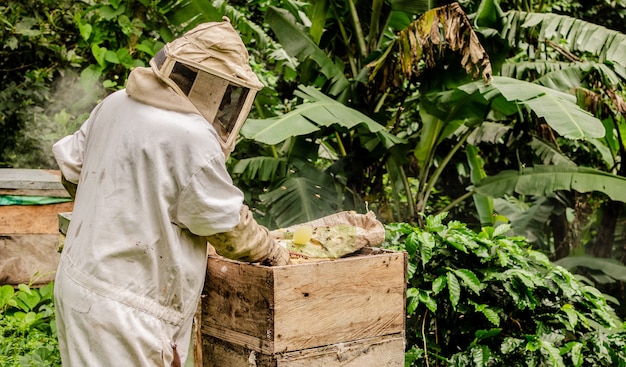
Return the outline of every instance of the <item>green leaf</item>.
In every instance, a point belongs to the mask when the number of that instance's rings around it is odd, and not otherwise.
[[[287,10],[274,7],[269,7],[265,15],[265,20],[270,26],[276,35],[280,43],[289,54],[301,60],[310,59],[317,63],[322,74],[331,81],[332,85],[330,91],[331,95],[338,95],[351,85],[344,74],[343,65],[338,65],[322,51],[309,36],[305,30],[297,24],[295,19]]]
[[[433,254],[433,249],[436,245],[435,238],[430,232],[419,232],[417,235],[418,239],[419,249],[422,265],[425,268],[426,265],[430,260]]]
[[[419,247],[419,241],[418,232],[411,232],[413,233],[409,233],[405,242],[405,248],[409,254],[412,258],[417,255],[417,251]],[[416,262],[414,266],[417,266]]]
[[[19,284],[18,286],[18,290],[23,293],[30,295],[33,293],[31,289],[28,285],[24,284]]]
[[[105,65],[105,61],[108,51],[105,47],[101,47],[94,43],[94,44],[91,45],[91,48],[92,54],[96,60],[99,66],[104,67]]]
[[[516,338],[510,337],[506,337],[502,343],[500,347],[501,352],[504,354],[508,354],[512,352],[524,344],[524,340]]]
[[[452,271],[448,271],[446,275],[448,287],[449,297],[452,306],[455,310],[460,299],[461,289],[460,285],[458,280]]]
[[[38,292],[32,292],[28,293],[24,292],[18,292],[16,296],[18,305],[22,310],[26,311],[30,311],[34,309],[39,303],[41,299]]]
[[[497,312],[492,309],[488,308],[485,308],[480,311],[493,325],[498,326],[500,325],[500,317],[499,317]]]
[[[586,255],[580,256],[569,256],[555,261],[555,264],[571,271],[578,267],[582,267],[600,271],[614,279],[624,282],[626,282],[626,266],[616,259],[604,258],[599,258]]]
[[[464,284],[469,288],[476,294],[479,294],[483,287],[483,286],[478,278],[475,273],[470,270],[466,269],[457,269],[453,271],[455,275],[462,279]]]
[[[81,17],[80,19],[80,14],[76,13],[74,17],[74,21],[77,26],[78,26],[79,32],[84,41],[88,41],[88,40],[91,35],[92,31],[92,27],[91,25],[87,23],[83,23]]]
[[[434,294],[436,295],[442,291],[445,287],[447,283],[446,276],[441,275],[434,280],[432,284],[432,289]]]
[[[526,82],[511,78],[501,77],[494,77],[493,87],[499,90],[507,100],[514,101],[526,105],[540,117],[543,117],[550,126],[562,136],[570,139],[599,138],[604,136],[605,130],[602,122],[586,111],[580,108],[575,102],[575,96],[567,94],[533,83]]]
[[[414,314],[414,313],[417,308],[419,304],[419,290],[415,288],[408,288],[406,292],[407,301],[407,311],[408,315],[410,315]]]
[[[570,330],[574,330],[578,322],[578,314],[574,308],[571,304],[565,304],[561,307],[561,311],[562,311],[567,314],[569,326],[568,329]]]
[[[544,165],[548,165],[552,164],[556,165],[577,166],[573,161],[554,146],[534,136],[529,144],[535,153],[541,160]],[[591,141],[595,141],[597,139],[588,139]]]
[[[542,353],[548,354],[552,366],[559,367],[565,367],[563,359],[558,348],[555,347],[553,343],[544,341],[542,340],[540,345]]]
[[[421,303],[425,305],[431,312],[436,313],[437,309],[437,305],[436,301],[425,291],[421,290],[419,292],[418,298],[420,302]]]
[[[506,251],[504,251],[501,249],[497,248],[496,250],[496,254],[499,262],[499,265],[502,267],[506,267],[509,263],[509,257]]]
[[[501,197],[505,195],[515,193],[526,195],[547,196],[555,191],[564,190],[574,190],[580,192],[588,192],[597,191],[606,194],[613,200],[626,202],[626,190],[622,189],[626,186],[626,177],[617,176],[610,173],[586,167],[550,166],[539,166],[523,168],[519,171],[505,170],[494,176],[487,177],[474,187],[476,192],[494,197]]]
[[[102,17],[106,20],[111,20],[119,16],[124,13],[125,9],[125,7],[121,7],[115,8],[115,9],[109,6],[99,6],[98,11]]]
[[[427,166],[432,158],[436,149],[441,132],[445,126],[445,122],[443,120],[432,114],[427,113],[425,109],[420,108],[419,111],[423,126],[419,136],[419,140],[416,145],[414,151],[414,155],[421,166]],[[422,103],[426,103],[426,101],[422,101]]]
[[[488,347],[484,345],[480,345],[472,348],[471,351],[472,359],[474,363],[474,366],[479,367],[487,366],[491,352]]]
[[[583,343],[577,342],[570,342],[574,344],[573,345],[570,350],[572,363],[574,367],[579,367],[583,364],[584,360],[584,354],[582,353],[583,347]]]
[[[259,196],[260,198],[268,208],[268,212],[279,227],[288,227],[295,224],[307,222],[335,212],[336,203],[340,201],[339,195],[334,186],[325,183],[323,175],[319,177],[319,182],[307,177],[297,177],[291,176],[282,181],[282,184],[277,188]]]
[[[118,56],[117,52],[115,52],[111,50],[106,50],[104,53],[104,60],[114,64],[120,64],[121,62]]]
[[[448,212],[442,212],[442,213],[432,216],[427,216],[426,221],[425,230],[429,232],[437,233],[442,231],[447,227],[443,224],[443,220],[447,217]]]
[[[450,235],[445,238],[445,242],[453,247],[458,250],[463,252],[464,253],[468,253],[468,250],[465,245],[463,237],[456,235]]]
[[[269,181],[273,178],[280,174],[279,172],[285,172],[287,162],[286,158],[278,158],[262,156],[255,157],[239,160],[233,169],[233,174],[239,174],[247,180]]]
[[[500,328],[491,328],[493,329],[486,330],[480,329],[482,330],[477,330],[474,334],[475,338],[480,340],[490,338],[500,334],[503,330]]]
[[[15,293],[13,286],[9,285],[3,285],[1,286],[0,287],[0,311],[1,311],[7,306],[8,306],[9,302],[13,297]]]
[[[352,129],[361,124],[374,133],[386,133],[382,125],[357,110],[351,108],[326,96],[312,87],[299,86],[303,97],[313,101],[298,105],[294,110],[280,116],[264,119],[248,119],[241,129],[241,133],[245,138],[250,139],[266,144],[273,145],[295,136],[307,135],[319,130],[319,126],[329,126],[336,124],[345,128]],[[385,136],[392,145],[401,141],[387,133]]]
[[[554,13],[531,13],[519,11],[508,11],[502,20],[507,26],[502,32],[502,39],[508,40],[510,44],[515,45],[519,39],[525,39],[526,32],[536,32],[540,30],[538,37],[542,39],[553,39],[557,41],[563,38],[571,51],[587,52],[598,56],[600,62],[609,61],[618,65],[623,69],[626,65],[626,50],[623,46],[626,42],[626,35],[586,21]]]
[[[38,37],[43,33],[38,29],[31,28],[36,25],[36,21],[34,18],[26,17],[15,25],[14,32],[23,36],[30,37]]]
[[[492,238],[495,238],[503,235],[510,231],[511,227],[509,224],[501,224],[494,228],[494,230],[492,234]]]

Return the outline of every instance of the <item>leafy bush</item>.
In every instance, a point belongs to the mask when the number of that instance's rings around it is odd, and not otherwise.
[[[22,284],[15,290],[11,285],[4,285],[0,287],[0,366],[8,367],[53,366],[61,366],[61,361],[57,341],[53,301],[53,282],[38,289]]]
[[[0,38],[1,42],[0,75],[0,132],[4,138],[0,142],[0,167],[29,168],[52,168],[56,165],[51,154],[52,143],[67,134],[75,131],[95,104],[109,92],[120,88],[124,85],[129,72],[134,67],[147,65],[147,61],[176,33],[182,29],[179,22],[169,22],[167,11],[174,5],[167,2],[140,0],[121,0],[101,2],[62,0],[23,0],[0,3]],[[185,24],[189,19],[182,18]]]
[[[423,228],[417,228],[405,223],[387,225],[387,247],[408,251],[409,256],[409,283],[407,291],[407,366],[626,366],[626,328],[617,317],[603,295],[596,289],[579,282],[572,273],[551,263],[546,256],[529,248],[525,238],[505,236],[509,229],[505,226],[483,228],[479,234],[469,229],[465,224],[455,221],[444,224],[445,214],[427,217]]]

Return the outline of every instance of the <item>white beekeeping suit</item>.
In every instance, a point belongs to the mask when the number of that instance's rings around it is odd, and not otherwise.
[[[242,192],[234,186],[225,166],[226,156],[233,150],[235,138],[248,113],[255,94],[262,86],[248,65],[248,54],[239,36],[228,21],[202,24],[167,45],[151,62],[151,67],[132,70],[126,89],[109,96],[95,108],[80,130],[56,143],[52,149],[65,180],[77,185],[73,214],[56,277],[55,298],[59,344],[64,366],[177,366],[186,360],[189,347],[192,321],[204,281],[207,255],[207,239],[222,256],[244,260],[264,262],[270,265],[283,265],[289,261],[289,253],[269,237],[266,229],[255,222],[243,201]]]

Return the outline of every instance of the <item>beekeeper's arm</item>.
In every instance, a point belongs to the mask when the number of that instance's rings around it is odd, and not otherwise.
[[[288,250],[279,245],[269,234],[268,230],[256,222],[247,206],[243,205],[243,193],[233,185],[222,158],[217,158],[202,169],[195,173],[192,179],[181,193],[173,216],[177,224],[182,227],[187,228],[194,234],[207,237],[208,241],[220,255],[232,259],[250,262],[258,262],[270,265],[286,265],[290,259]]]
[[[279,245],[275,240],[271,238],[267,229],[256,222],[247,206],[244,205],[240,213],[240,220],[239,224],[229,231],[216,234],[208,237],[209,242],[221,256],[252,262],[260,262],[266,265],[275,266],[289,264],[290,256],[288,250]]]

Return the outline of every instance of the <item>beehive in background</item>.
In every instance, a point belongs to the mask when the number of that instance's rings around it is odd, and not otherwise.
[[[53,280],[60,255],[57,250],[59,240],[58,213],[71,211],[74,205],[61,183],[60,172],[53,170],[19,169],[0,169],[0,284],[28,284],[36,273],[40,275],[34,281],[34,285],[46,283]]]

